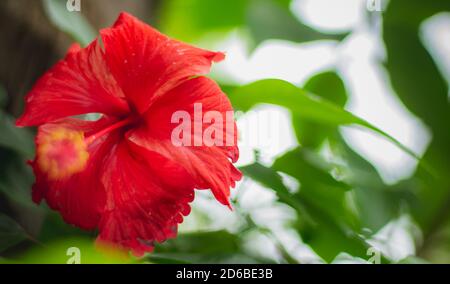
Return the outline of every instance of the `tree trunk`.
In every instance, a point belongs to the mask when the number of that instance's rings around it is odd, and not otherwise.
[[[23,109],[23,97],[30,89],[39,77],[58,60],[63,57],[67,49],[72,42],[71,38],[57,29],[48,19],[41,1],[31,0],[0,0],[0,33],[2,37],[0,44],[0,87],[4,88],[8,94],[7,111],[17,116]],[[154,24],[156,20],[156,11],[159,1],[151,0],[81,0],[81,12],[93,26],[97,30],[111,25],[121,11],[127,11],[148,22]]]

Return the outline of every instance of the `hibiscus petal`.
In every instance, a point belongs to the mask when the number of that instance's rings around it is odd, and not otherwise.
[[[107,63],[111,71],[126,95],[133,103],[134,107],[141,113],[147,110],[153,100],[192,76],[205,74],[209,72],[212,62],[223,60],[225,54],[200,49],[169,38],[141,21],[126,13],[122,13],[113,27],[101,31],[102,40],[104,44]]]
[[[80,227],[86,229],[93,229],[97,227],[102,212],[105,204],[105,193],[104,188],[98,177],[101,175],[105,158],[109,155],[111,147],[117,142],[118,136],[104,136],[88,146],[89,159],[84,170],[69,177],[64,179],[52,180],[41,170],[37,161],[39,156],[31,163],[37,180],[33,186],[33,202],[40,203],[44,198],[51,208],[60,212],[66,222]],[[87,135],[98,131],[110,123],[106,118],[95,122],[91,122],[74,119],[66,119],[50,124],[46,124],[40,127],[36,141],[39,146],[41,138],[50,133],[61,128],[69,129],[83,132]]]
[[[190,210],[189,203],[194,199],[194,184],[192,179],[184,169],[158,154],[147,150],[132,143],[122,141],[114,150],[114,154],[108,159],[103,178],[107,193],[106,207],[99,226],[100,233],[98,238],[98,242],[119,246],[126,249],[131,249],[138,257],[145,252],[152,250],[154,241],[161,242],[176,235],[177,225],[183,221],[183,215],[189,214]]]
[[[184,82],[154,103],[145,115],[146,124],[134,130],[129,130],[127,136],[131,141],[148,149],[159,153],[184,167],[196,179],[196,189],[211,189],[218,201],[229,206],[230,187],[235,187],[235,182],[241,178],[241,174],[230,161],[237,161],[239,154],[237,143],[237,133],[234,121],[227,128],[226,117],[227,112],[232,112],[232,107],[230,101],[215,82],[205,77],[199,77]],[[192,128],[194,124],[194,105],[201,102],[203,114],[213,110],[220,113],[223,118],[222,134],[224,146],[194,146],[196,145],[176,147],[171,140],[172,131],[178,125],[171,123],[172,115],[178,111],[184,111],[190,114]],[[231,143],[227,146],[225,139],[227,134],[231,136]],[[202,124],[203,131],[211,124]]]
[[[103,57],[103,52],[96,40],[87,47],[83,49],[76,45],[72,46],[69,50],[64,60],[62,60],[53,67],[39,80],[31,91],[26,95],[26,107],[24,113],[17,121],[17,126],[33,126],[54,121],[61,118],[75,115],[91,113],[101,113],[111,115],[121,115],[127,113],[129,109],[127,102],[123,98],[123,93],[110,73]],[[45,105],[45,111],[42,109]]]

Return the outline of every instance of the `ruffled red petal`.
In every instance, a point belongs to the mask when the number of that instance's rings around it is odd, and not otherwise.
[[[208,73],[213,61],[219,61],[224,58],[224,54],[200,49],[169,38],[136,18],[126,13],[121,13],[113,27],[100,31],[105,48],[106,58],[109,68],[124,92],[139,113],[145,112],[154,100],[183,81],[195,75],[202,75]]]
[[[235,182],[241,178],[241,174],[230,161],[236,161],[240,155],[237,145],[237,137],[236,124],[232,121],[232,129],[226,128],[226,112],[232,112],[232,107],[229,100],[214,81],[204,77],[199,77],[184,82],[154,103],[145,115],[146,125],[134,130],[130,130],[127,136],[131,141],[148,149],[159,153],[185,168],[196,179],[196,189],[211,189],[218,201],[229,206],[230,187],[235,187]],[[192,120],[191,124],[192,128],[194,124],[194,103],[201,103],[203,114],[209,111],[219,112],[223,118],[222,136],[225,140],[226,134],[225,130],[233,132],[232,143],[229,147],[224,142],[224,146],[194,146],[189,146],[175,147],[171,140],[172,131],[178,125],[171,123],[171,116],[177,111],[186,111]],[[203,130],[210,125],[203,124]]]
[[[183,217],[190,213],[189,203],[194,200],[194,184],[191,176],[181,167],[158,154],[147,150],[132,143],[123,141],[113,149],[114,153],[108,160],[102,180],[107,192],[106,206],[99,225],[100,232],[98,241],[132,250],[134,254],[139,256],[153,249],[153,242],[162,242],[169,238],[175,237],[177,230],[177,225],[183,221]]]
[[[81,50],[77,45],[70,48],[64,60],[60,61],[39,80],[31,91],[27,94],[26,99],[25,111],[21,117],[15,123],[19,126],[34,126],[54,121],[58,119],[75,115],[91,113],[101,113],[111,115],[122,115],[128,112],[129,108],[127,103],[123,98],[123,93],[110,73],[104,59],[103,52],[96,40],[87,47]]]

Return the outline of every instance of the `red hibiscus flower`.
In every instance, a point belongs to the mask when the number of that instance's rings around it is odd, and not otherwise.
[[[241,174],[233,165],[239,154],[236,144],[236,126],[233,121],[233,145],[207,146],[174,146],[171,140],[171,133],[176,125],[171,122],[171,115],[179,110],[192,114],[194,104],[201,103],[203,110],[224,114],[233,110],[229,100],[213,80],[200,76],[209,72],[212,62],[223,60],[224,54],[203,50],[171,39],[126,13],[122,13],[114,25],[100,32],[101,40],[96,40],[84,49],[76,45],[70,48],[67,55],[40,79],[27,96],[24,114],[17,121],[18,126],[39,126],[36,141],[37,150],[35,159],[31,162],[36,179],[33,189],[33,200],[39,204],[44,198],[51,208],[60,212],[66,222],[88,230],[99,229],[98,242],[107,243],[132,250],[137,256],[152,250],[154,241],[161,242],[176,235],[177,226],[190,211],[189,203],[193,201],[195,189],[211,189],[218,202],[229,206],[230,187],[234,187]],[[82,120],[79,115],[91,113],[102,114],[97,121]]]

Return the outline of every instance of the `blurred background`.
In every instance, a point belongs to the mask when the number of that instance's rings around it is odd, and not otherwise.
[[[80,11],[76,11],[78,1],[70,1],[68,11],[66,0],[2,0],[0,7],[0,261],[26,263],[67,263],[67,248],[79,247],[83,262],[218,263],[450,263],[450,91],[450,1],[433,0],[151,0],[80,0]],[[94,232],[85,232],[66,224],[44,204],[39,206],[32,204],[30,192],[34,178],[25,161],[33,157],[33,130],[14,128],[14,119],[22,112],[24,96],[43,73],[63,56],[71,43],[87,44],[98,35],[98,30],[111,25],[121,11],[127,11],[172,37],[205,48],[227,52],[227,59],[214,67],[211,76],[218,81],[230,98],[237,113],[241,155],[238,165],[245,177],[232,192],[233,212],[219,204],[208,191],[197,192],[192,213],[180,227],[179,237],[157,246],[155,252],[140,260],[99,255],[93,248]]]

